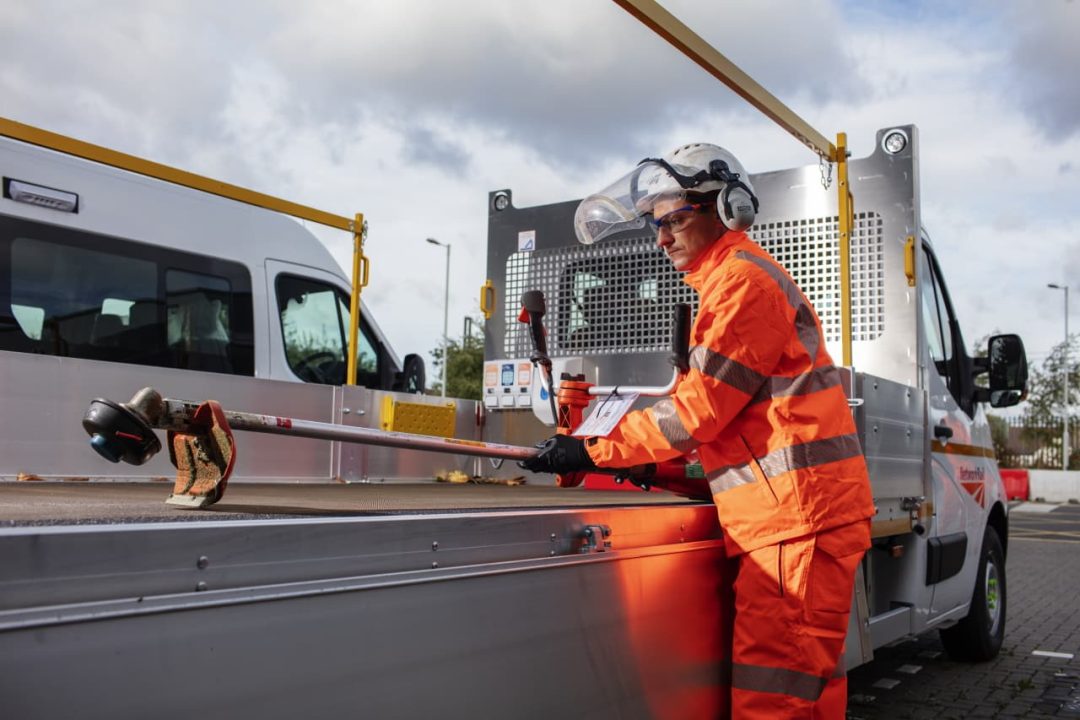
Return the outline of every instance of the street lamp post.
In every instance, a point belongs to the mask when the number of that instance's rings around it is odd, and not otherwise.
[[[1068,313],[1068,296],[1069,286],[1050,283],[1048,288],[1064,290],[1064,320],[1065,336],[1063,380],[1063,404],[1064,408],[1063,427],[1063,470],[1068,470],[1069,462],[1069,412],[1070,408],[1069,395],[1069,350]]]
[[[442,359],[442,382],[441,393],[442,397],[446,397],[447,383],[448,349],[448,316],[449,294],[450,264],[450,253],[451,245],[429,237],[426,242],[438,246],[445,247],[446,251],[446,270],[444,304],[444,321],[442,339],[443,356]]]

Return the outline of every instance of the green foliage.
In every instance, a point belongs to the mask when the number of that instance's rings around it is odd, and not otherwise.
[[[1004,418],[988,414],[987,417],[990,427],[993,446],[1000,467],[1015,467],[1015,454],[1010,447],[1009,438],[1009,427],[1008,423]]]
[[[1027,394],[1024,401],[1018,408],[1023,414],[1021,418],[1006,418],[990,415],[991,431],[998,460],[1002,467],[1025,467],[1033,469],[1061,469],[1061,464],[1064,371],[1066,367],[1066,343],[1063,341],[1054,347],[1040,366],[1030,365]],[[1070,350],[1068,360],[1069,386],[1070,467],[1080,466],[1080,450],[1076,450],[1080,432],[1077,401],[1080,395],[1080,354]],[[986,337],[976,343],[976,355],[985,354]]]
[[[1045,424],[1055,420],[1059,422],[1063,414],[1063,384],[1066,355],[1066,344],[1062,342],[1055,346],[1040,367],[1029,367],[1028,394],[1026,400],[1024,417]],[[1080,360],[1075,352],[1070,352],[1068,370],[1070,425],[1075,421],[1076,400],[1080,386]]]
[[[448,344],[447,353],[450,361],[447,367],[447,397],[481,400],[483,364],[483,338],[475,333],[464,337],[460,340],[451,339]],[[431,351],[433,368],[431,378],[431,393],[441,394],[443,350],[441,345]],[[482,327],[482,321],[474,320],[473,327]]]

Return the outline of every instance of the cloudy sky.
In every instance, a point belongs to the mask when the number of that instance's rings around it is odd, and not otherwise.
[[[511,187],[518,207],[575,199],[606,184],[640,159],[691,141],[715,142],[733,150],[751,172],[816,163],[816,157],[608,0],[312,0],[306,3],[280,0],[4,0],[0,5],[0,115],[345,215],[363,211],[370,223],[371,286],[364,296],[401,356],[437,347],[442,325],[444,251],[423,242],[429,236],[452,244],[450,333],[459,333],[464,315],[478,315],[478,290],[484,278],[488,191]],[[846,131],[855,157],[869,155],[877,128],[912,122],[921,128],[924,217],[946,274],[968,344],[995,329],[1021,332],[1036,363],[1063,337],[1061,292],[1046,289],[1047,282],[1080,284],[1080,0],[912,0],[662,0],[662,4],[828,137]],[[350,240],[343,233],[319,232],[340,262],[349,268]]]

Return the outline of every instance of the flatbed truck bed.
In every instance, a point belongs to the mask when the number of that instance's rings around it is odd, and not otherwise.
[[[726,712],[725,679],[729,672],[731,563],[726,558],[714,506],[660,493],[445,484],[231,484],[221,502],[202,512],[165,506],[169,483],[0,482],[0,693],[7,716],[24,718],[217,717],[577,717],[720,717]]]
[[[197,522],[262,519],[355,517],[378,515],[466,513],[471,512],[510,512],[541,509],[598,508],[700,504],[669,493],[655,492],[566,489],[548,486],[459,483],[377,483],[329,484],[232,483],[221,502],[197,511],[164,504],[172,485],[164,482],[28,482],[0,482],[0,527],[39,525],[163,522]]]

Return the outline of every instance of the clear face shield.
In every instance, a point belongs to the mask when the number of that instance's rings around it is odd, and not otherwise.
[[[661,159],[649,158],[642,161],[631,171],[601,191],[585,198],[579,205],[575,213],[574,222],[576,236],[581,243],[589,245],[623,231],[645,228],[656,202],[662,198],[683,197],[688,189],[694,188],[711,177],[709,173],[694,168],[669,163]]]

